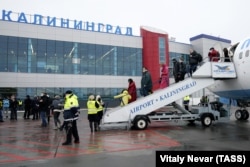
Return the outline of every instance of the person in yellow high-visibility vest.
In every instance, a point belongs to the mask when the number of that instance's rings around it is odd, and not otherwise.
[[[22,110],[23,102],[20,98],[18,101],[18,110]]]
[[[67,133],[66,140],[62,145],[71,145],[72,143],[72,134],[74,137],[74,143],[78,143],[80,142],[78,133],[76,120],[78,119],[79,115],[79,110],[78,112],[79,107],[78,98],[71,90],[67,90],[69,91],[66,91],[65,96],[64,107],[64,111],[63,115],[64,119],[65,129]]]
[[[184,106],[187,111],[189,111],[189,103],[190,99],[189,95],[188,95],[184,97],[183,102]]]
[[[93,130],[95,131],[99,130],[97,129],[98,125],[98,118],[97,111],[98,113],[99,104],[96,102],[95,97],[94,95],[90,95],[87,102],[88,114],[88,116],[89,123],[90,129],[92,134]]]

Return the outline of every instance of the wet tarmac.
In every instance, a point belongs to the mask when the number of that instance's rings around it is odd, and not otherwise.
[[[48,167],[65,166],[80,167],[84,166],[99,167],[103,166],[116,167],[134,166],[138,167],[142,166],[147,167],[151,167],[155,166],[155,150],[174,151],[186,151],[197,150],[201,151],[205,150],[209,151],[214,150],[250,150],[250,146],[249,142],[250,136],[249,132],[250,128],[249,120],[241,122],[231,118],[231,119],[213,123],[211,127],[205,128],[198,121],[194,124],[189,124],[183,121],[173,122],[153,122],[147,129],[142,131],[121,129],[99,131],[91,134],[88,125],[86,110],[82,110],[80,119],[77,122],[80,139],[80,143],[67,146],[61,146],[65,138],[65,131],[54,130],[54,123],[51,117],[49,126],[45,128],[41,128],[41,120],[24,120],[22,117],[22,112],[18,112],[18,121],[12,121],[6,118],[4,123],[0,123],[0,166],[7,167]]]

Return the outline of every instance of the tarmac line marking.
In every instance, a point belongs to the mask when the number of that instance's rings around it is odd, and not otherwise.
[[[180,146],[181,144],[177,141],[173,139],[171,139],[168,137],[160,133],[155,131],[149,130],[149,134],[150,133],[154,135],[156,135],[161,139],[163,139],[159,141],[166,140],[167,137],[168,142],[172,142],[167,146],[175,147],[173,146]],[[165,143],[159,146],[165,145],[167,144]],[[162,143],[164,142],[159,142]]]
[[[30,153],[30,152],[37,153],[45,154],[45,156],[49,156],[48,157],[52,155],[53,154],[55,154],[49,151],[41,150],[36,148],[36,149],[29,148],[20,146],[7,144],[3,144],[2,146],[5,146],[9,148],[17,149],[22,151],[26,151]]]
[[[4,152],[0,152],[0,155],[3,156],[8,157],[15,160],[22,160],[20,161],[27,159],[27,157],[25,157],[14,154]]]

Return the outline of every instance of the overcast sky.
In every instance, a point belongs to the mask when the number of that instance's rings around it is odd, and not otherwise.
[[[26,14],[40,14],[44,16],[48,16],[73,20],[94,22],[99,23],[109,24],[113,26],[132,27],[134,35],[139,35],[140,26],[148,26],[160,29],[167,32],[170,37],[175,37],[177,42],[190,43],[189,39],[194,36],[201,34],[205,34],[227,39],[231,40],[233,44],[250,35],[250,14],[249,10],[250,6],[250,0],[0,0],[0,9],[14,12],[18,13],[23,12]]]

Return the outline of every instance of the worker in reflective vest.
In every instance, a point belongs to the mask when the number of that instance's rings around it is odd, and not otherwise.
[[[22,110],[23,102],[23,101],[19,99],[18,102],[18,110]]]
[[[188,95],[184,97],[183,102],[184,106],[187,111],[189,111],[189,103],[190,99],[189,95]]]
[[[98,111],[99,105],[95,99],[94,95],[90,95],[87,102],[88,114],[88,116],[89,123],[90,129],[92,134],[93,130],[97,131],[98,123],[98,117],[97,113]]]
[[[79,106],[78,99],[76,95],[71,92],[73,91],[67,90],[65,94],[64,111],[64,125],[66,132],[67,135],[66,140],[62,145],[71,145],[72,143],[72,134],[74,137],[74,143],[79,143],[79,137],[78,133],[76,119],[77,121],[79,114],[79,110],[78,112]]]

